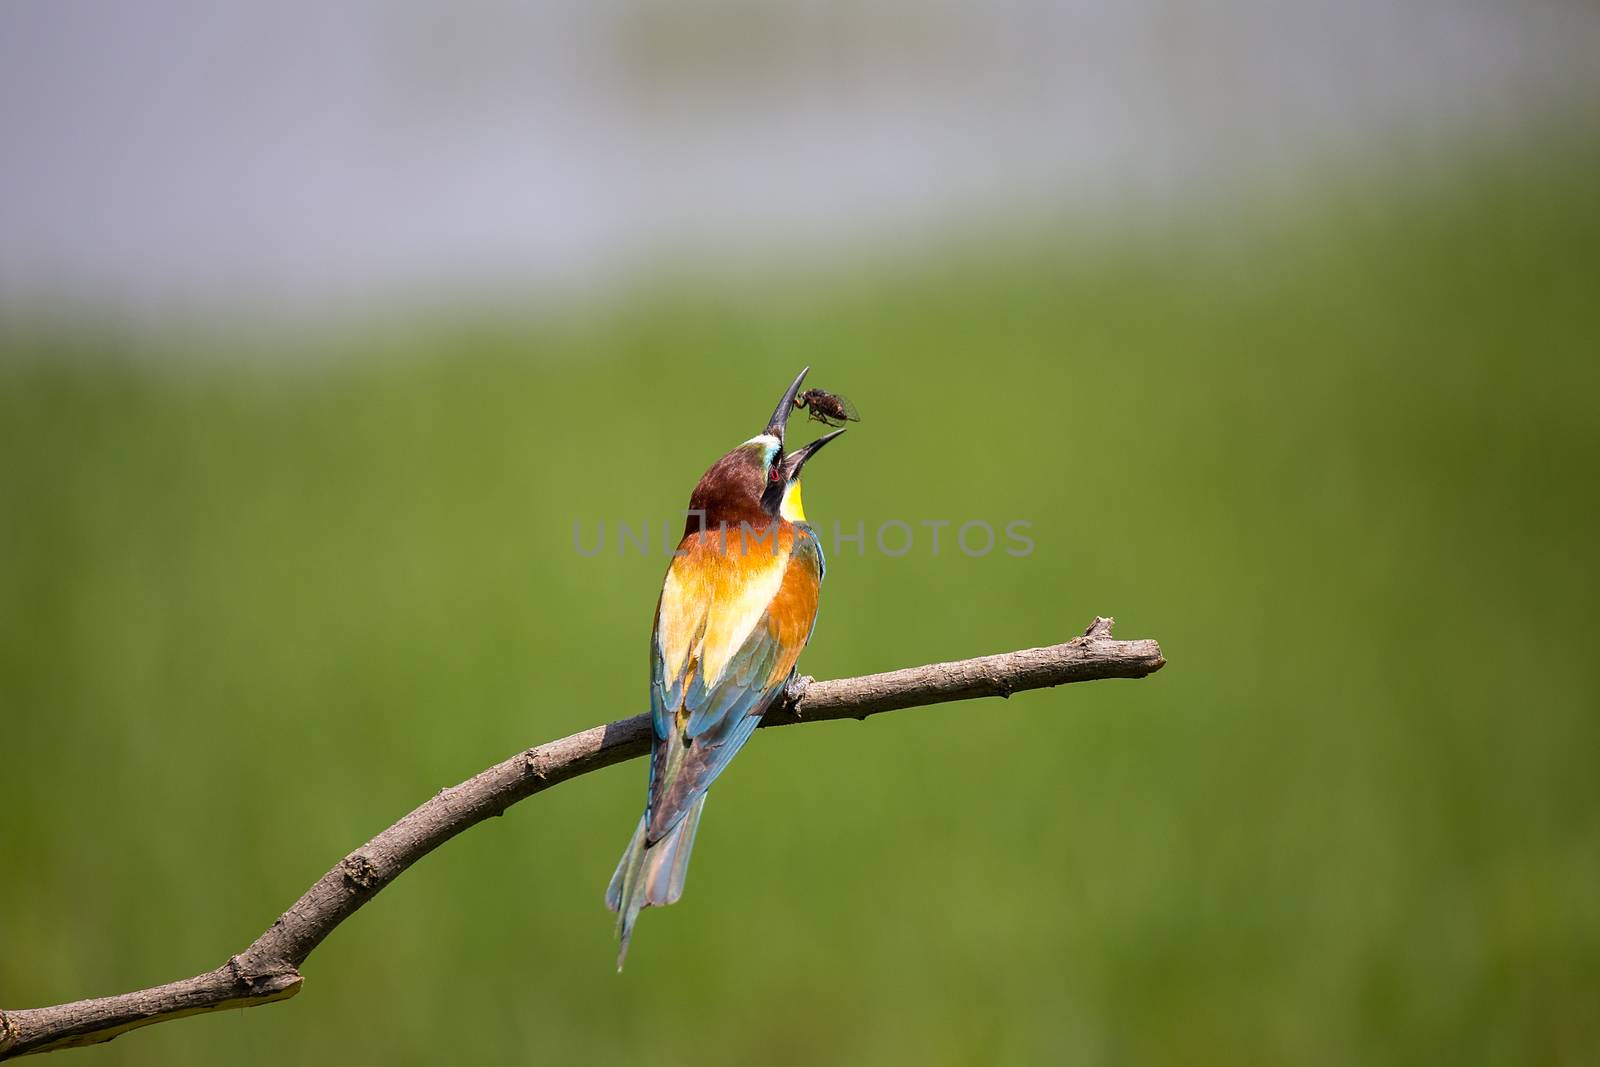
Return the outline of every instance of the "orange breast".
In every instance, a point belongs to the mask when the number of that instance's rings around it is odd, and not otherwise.
[[[815,620],[820,580],[820,561],[809,535],[780,520],[764,530],[710,530],[685,536],[664,583],[657,626],[664,678],[682,677],[689,669],[702,674],[705,686],[714,686],[731,659],[762,625],[780,649],[766,685],[777,684],[794,665]]]

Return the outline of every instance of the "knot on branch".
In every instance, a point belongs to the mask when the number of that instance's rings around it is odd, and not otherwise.
[[[1114,618],[1097,616],[1084,632],[1083,637],[1088,638],[1111,638],[1112,630],[1114,623]]]
[[[303,980],[297,969],[291,966],[271,968],[262,974],[247,969],[242,957],[236,955],[229,958],[228,967],[235,985],[251,996],[270,995],[297,985]]]
[[[4,1010],[0,1010],[0,1053],[3,1053],[13,1045],[17,1038],[17,1033],[9,1018]]]
[[[787,683],[782,703],[797,721],[801,718],[801,705],[808,689],[815,680],[810,676],[795,674]]]
[[[367,856],[359,852],[342,859],[340,866],[343,879],[347,886],[363,891],[370,889],[376,880],[377,872]]]
[[[540,748],[528,749],[524,756],[524,763],[526,771],[534,776],[537,780],[543,781],[547,780],[548,773],[544,765],[544,758]]]

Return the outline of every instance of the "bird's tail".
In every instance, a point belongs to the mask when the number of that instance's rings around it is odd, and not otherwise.
[[[617,932],[619,938],[618,971],[622,970],[634,925],[640,911],[645,907],[671,905],[681,897],[696,831],[705,800],[702,793],[667,836],[648,846],[645,839],[647,816],[643,817],[620,861],[606,892],[606,902],[609,909],[618,913]]]

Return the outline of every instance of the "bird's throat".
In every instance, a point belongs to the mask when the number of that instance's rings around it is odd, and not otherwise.
[[[779,512],[781,518],[790,522],[805,522],[803,510],[800,480],[796,479],[787,486],[781,501]]]

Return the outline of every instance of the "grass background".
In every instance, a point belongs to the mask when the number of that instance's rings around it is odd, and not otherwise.
[[[337,358],[291,362],[185,360],[217,336],[174,341],[170,360],[113,331],[7,326],[0,399],[0,1005],[30,1006],[125,990],[207,969],[241,948],[335,860],[433,792],[520,748],[643,708],[647,627],[664,560],[573,552],[572,523],[671,517],[707,463],[752,432],[797,366],[855,399],[866,420],[813,466],[805,495],[815,521],[1030,520],[1031,557],[832,552],[820,623],[801,669],[825,678],[1062,640],[1109,612],[1123,637],[1159,637],[1171,663],[1159,676],[759,735],[714,790],[684,902],[643,916],[627,973],[618,977],[601,891],[638,813],[645,769],[633,763],[566,784],[445,846],[338,930],[308,963],[304,993],[287,1004],[164,1025],[70,1057],[87,1064],[484,1061],[625,1062],[1581,1063],[1600,1047],[1600,672],[1596,657],[1600,157],[1541,145],[1408,179],[1336,182],[1315,196],[1178,223],[970,238],[923,257],[743,283],[640,287],[602,307],[526,318],[465,317],[321,339]]]

